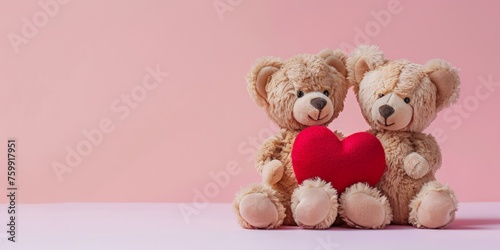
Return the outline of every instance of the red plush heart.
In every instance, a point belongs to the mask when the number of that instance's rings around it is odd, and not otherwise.
[[[299,184],[307,179],[318,177],[332,184],[339,194],[343,192],[347,187],[359,182],[365,182],[372,186],[376,185],[382,176],[386,167],[384,150],[380,142],[374,135],[364,132],[357,133],[350,136],[341,141],[337,137],[331,130],[323,126],[314,126],[305,129],[299,133],[295,140],[292,150],[292,163],[297,180]]]

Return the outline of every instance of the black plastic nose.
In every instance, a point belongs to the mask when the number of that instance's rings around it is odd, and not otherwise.
[[[315,107],[316,109],[321,110],[326,106],[327,102],[324,98],[318,97],[316,98],[314,98],[310,101],[311,105]]]
[[[395,111],[391,106],[387,105],[383,105],[379,107],[379,111],[381,115],[385,118],[387,118],[392,115]]]

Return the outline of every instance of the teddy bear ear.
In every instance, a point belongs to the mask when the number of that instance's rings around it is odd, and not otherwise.
[[[366,72],[373,70],[386,62],[383,52],[376,46],[372,45],[359,45],[351,54],[347,61],[348,80],[353,84],[357,85],[361,82]]]
[[[334,68],[345,77],[347,77],[347,76],[346,62],[347,56],[342,50],[338,49],[333,51],[334,50],[329,49],[325,49],[318,53],[318,56],[324,59],[325,63]]]
[[[272,76],[283,64],[282,60],[278,58],[270,57],[260,59],[255,65],[254,65],[250,71],[247,76],[247,84],[248,90],[250,94],[254,100],[259,106],[264,107],[268,105],[267,99],[267,95],[266,86],[270,81]]]
[[[460,88],[459,90],[460,80],[458,74],[458,70],[454,67],[448,62],[440,59],[432,59],[426,63],[423,67],[424,71],[431,81],[433,83],[434,83],[437,89],[436,104],[438,111],[454,103],[458,100],[459,94]]]

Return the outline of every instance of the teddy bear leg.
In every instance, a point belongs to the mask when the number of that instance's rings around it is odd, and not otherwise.
[[[237,217],[239,223],[243,228],[254,229],[271,229],[279,227],[282,224],[285,217],[285,209],[279,200],[277,192],[267,185],[258,184],[254,184],[243,189],[237,194],[233,202],[233,209]]]
[[[437,181],[432,181],[425,184],[415,198],[410,202],[410,211],[409,222],[413,225],[419,228],[443,228],[453,221],[458,207],[458,203],[454,194],[453,190],[446,185],[443,185]]]
[[[337,192],[330,184],[320,179],[310,179],[305,181],[296,189],[294,191],[291,198],[291,210],[295,221],[300,227],[315,229],[325,229],[330,227],[337,217],[338,201]]]
[[[391,222],[392,218],[392,210],[387,198],[383,195],[375,188],[371,187],[365,183],[356,183],[345,190],[340,199],[340,206],[339,213],[341,217],[349,226],[359,228],[371,228],[369,229],[383,228]]]

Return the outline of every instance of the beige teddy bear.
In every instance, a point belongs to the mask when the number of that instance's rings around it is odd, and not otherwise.
[[[435,177],[435,173],[441,165],[441,154],[440,149],[434,137],[423,132],[436,117],[438,112],[455,102],[458,98],[460,81],[456,69],[446,61],[435,59],[429,61],[423,65],[416,64],[405,60],[386,60],[383,53],[376,47],[364,45],[357,48],[347,61],[348,77],[349,81],[354,84],[354,89],[362,112],[365,119],[371,127],[371,132],[378,137],[384,147],[386,154],[387,169],[378,186],[381,191],[388,197],[393,211],[393,224],[409,224],[422,228],[440,228],[446,226],[454,220],[457,203],[454,193],[449,187],[438,182]]]
[[[242,189],[236,196],[233,205],[239,224],[245,228],[276,228],[282,225],[297,225],[307,228],[321,229],[330,227],[337,217],[339,208],[337,192],[329,183],[319,179],[309,179],[298,185],[291,162],[291,153],[294,140],[300,131],[310,126],[326,126],[334,120],[343,109],[346,96],[349,87],[345,65],[346,55],[341,51],[325,50],[316,55],[312,54],[299,55],[285,61],[277,58],[263,58],[254,66],[247,76],[248,88],[251,96],[258,105],[266,109],[269,118],[281,128],[281,133],[264,141],[257,155],[256,167],[262,178],[262,184],[255,184]],[[389,224],[390,208],[385,197],[365,184],[355,184],[344,193],[340,210],[345,221],[357,220],[361,223],[357,226],[374,228]]]

